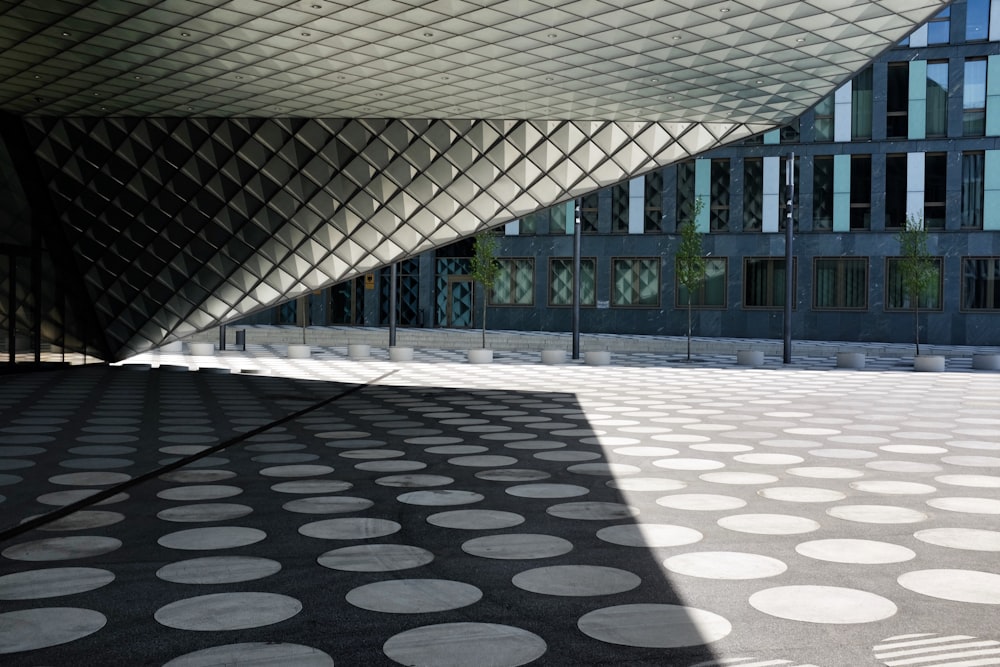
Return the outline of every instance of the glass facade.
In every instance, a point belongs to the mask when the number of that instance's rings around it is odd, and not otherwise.
[[[619,307],[654,307],[659,305],[660,287],[660,259],[656,257],[644,258],[616,258],[612,260],[612,305]]]
[[[819,310],[828,309],[851,310],[863,310],[867,308],[868,283],[868,258],[847,258],[840,257],[836,258],[814,258],[813,293],[813,308]]]
[[[552,257],[549,262],[549,294],[548,305],[553,306],[573,306],[573,258]],[[581,258],[581,273],[580,302],[581,306],[596,306],[596,258]]]

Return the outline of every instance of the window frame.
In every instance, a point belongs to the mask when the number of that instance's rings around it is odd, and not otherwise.
[[[772,263],[785,261],[785,257],[761,256],[745,256],[743,259],[743,272],[741,286],[741,307],[743,310],[760,311],[775,311],[784,309],[784,304],[774,305],[747,305],[747,283],[746,278],[748,265],[752,262],[764,260]],[[798,286],[797,282],[798,262],[798,258],[793,256],[792,269],[792,290],[794,302],[792,305],[792,310],[797,310],[797,303],[798,299],[796,298]],[[772,299],[774,295],[773,285],[769,292]],[[773,281],[773,267],[770,272],[770,276],[769,280]]]
[[[886,139],[891,140],[899,140],[908,138],[909,120],[908,116],[909,96],[909,61],[896,61],[887,63],[886,116]],[[893,119],[900,119],[901,132],[893,133],[894,124]],[[903,73],[901,82],[893,79],[894,72],[898,73],[901,69]],[[901,86],[902,90],[894,90],[894,84]]]
[[[966,313],[996,313],[1000,312],[1000,256],[963,256],[961,259],[961,282],[960,305],[959,312]],[[973,261],[986,261],[993,262],[993,271],[996,278],[990,281],[993,285],[988,288],[988,293],[994,296],[994,300],[999,304],[995,307],[979,308],[966,307],[967,299],[966,282],[967,264]]]
[[[887,312],[911,312],[915,310],[912,304],[896,306],[892,305],[892,288],[893,282],[890,278],[893,272],[890,267],[905,259],[900,256],[886,256],[884,260],[885,272],[883,310]],[[943,287],[943,257],[937,256],[931,258],[937,269],[937,307],[923,305],[918,306],[920,311],[935,312],[943,312]],[[903,297],[904,301],[910,296],[904,293]]]
[[[707,262],[722,262],[723,290],[723,302],[720,304],[707,304],[699,303],[692,299],[691,308],[694,310],[728,310],[728,284],[729,282],[728,257],[703,256],[702,259],[706,260],[706,275],[708,271]],[[687,302],[681,298],[683,287],[680,283],[675,281],[674,296],[675,294],[675,308],[686,310],[688,306]],[[704,299],[705,289],[707,282],[707,276],[700,286],[698,291]]]
[[[613,308],[634,309],[653,309],[660,308],[662,300],[663,284],[662,257],[658,255],[650,256],[624,255],[620,256],[611,256],[611,275],[609,306]],[[618,262],[627,260],[633,262],[631,270],[632,274],[636,276],[635,261],[646,260],[652,261],[657,271],[656,283],[657,287],[655,304],[620,304],[615,301],[616,270]]]
[[[812,291],[811,310],[825,312],[864,312],[869,310],[870,294],[870,256],[814,256],[812,264]],[[819,285],[818,274],[821,262],[836,262],[835,275],[835,301],[846,300],[846,291],[843,281],[847,274],[846,268],[848,264],[858,264],[864,266],[864,304],[860,306],[838,305],[827,306],[818,304],[818,289]]]
[[[535,303],[535,290],[537,281],[535,270],[535,257],[531,256],[521,257],[509,256],[504,256],[495,258],[501,265],[506,264],[511,264],[516,266],[516,262],[527,262],[530,267],[530,274],[532,278],[531,290],[529,290],[530,298],[530,302],[526,303],[518,303],[498,302],[495,298],[496,282],[491,289],[487,290],[487,303],[489,307],[505,308],[510,307],[521,308],[534,307]],[[516,272],[512,271],[509,275],[511,283],[510,295],[516,294]],[[503,277],[502,271],[497,277],[497,282]]]
[[[552,288],[553,282],[553,266],[556,261],[569,263],[572,271],[573,256],[551,256],[548,258],[547,277],[547,306],[553,308],[573,308],[572,302],[565,304],[554,302]],[[595,308],[597,300],[597,259],[594,255],[593,256],[581,257],[581,269],[584,263],[589,262],[593,264],[594,286],[593,291],[594,301],[589,303],[581,299],[581,308]]]

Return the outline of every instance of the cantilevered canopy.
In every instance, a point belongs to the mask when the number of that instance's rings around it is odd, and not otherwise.
[[[91,326],[77,335],[108,358],[119,358],[243,315],[544,207],[790,121],[947,3],[943,0],[548,1],[465,2],[461,0],[337,2],[325,0],[34,0],[0,3],[0,110],[8,115],[4,136],[18,180],[8,188],[17,194],[27,180],[44,185],[26,196],[62,280],[82,289]]]

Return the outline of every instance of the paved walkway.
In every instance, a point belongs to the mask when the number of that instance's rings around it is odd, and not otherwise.
[[[418,349],[414,362],[392,363],[379,348],[371,359],[349,360],[343,347],[316,348],[312,359],[285,359],[283,346],[250,345],[249,350],[196,358],[182,353],[148,353],[121,367],[94,367],[10,376],[0,386],[0,658],[4,665],[198,665],[221,664],[326,665],[814,665],[827,667],[1000,665],[1000,373],[972,371],[950,358],[956,373],[913,373],[901,357],[872,359],[865,371],[832,370],[831,357],[803,357],[787,368],[770,356],[764,368],[737,367],[729,354],[703,355],[690,365],[667,353],[614,353],[610,366],[541,365],[536,352],[499,353],[495,365],[469,365],[458,350]],[[68,515],[51,522],[32,518],[61,509]]]

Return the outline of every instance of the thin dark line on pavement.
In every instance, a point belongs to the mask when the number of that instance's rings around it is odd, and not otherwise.
[[[392,370],[362,384],[355,385],[335,395],[279,419],[208,448],[98,492],[85,498],[29,520],[0,532],[0,543],[45,525],[111,497],[149,480],[170,472],[234,445],[321,408],[363,389],[375,384],[398,371]]]

